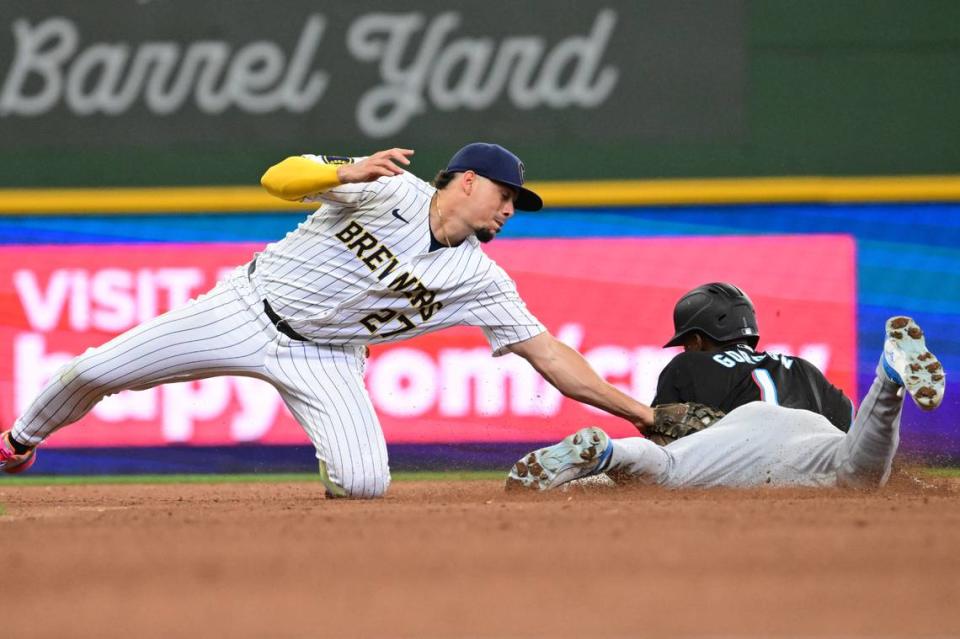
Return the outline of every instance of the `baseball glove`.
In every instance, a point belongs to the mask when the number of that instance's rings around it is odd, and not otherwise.
[[[649,439],[660,445],[666,445],[678,439],[700,431],[710,426],[724,416],[724,411],[701,404],[690,402],[665,404],[654,407],[654,423],[645,434]]]

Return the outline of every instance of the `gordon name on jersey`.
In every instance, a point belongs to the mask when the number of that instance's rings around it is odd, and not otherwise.
[[[696,402],[715,407],[727,412],[747,403],[758,401],[817,412],[827,417],[838,428],[846,432],[852,422],[853,404],[840,389],[832,385],[814,365],[802,358],[755,351],[746,344],[739,344],[720,351],[691,351],[678,354],[661,372],[653,405],[677,402]]]

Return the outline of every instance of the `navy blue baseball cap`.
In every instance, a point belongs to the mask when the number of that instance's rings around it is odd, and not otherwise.
[[[480,142],[469,144],[461,149],[451,158],[445,171],[453,173],[471,170],[486,178],[516,188],[519,192],[514,204],[517,209],[527,211],[539,211],[543,206],[543,201],[536,193],[523,187],[524,179],[524,165],[516,155],[500,145]]]

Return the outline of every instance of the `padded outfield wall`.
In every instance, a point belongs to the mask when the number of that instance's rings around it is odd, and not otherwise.
[[[707,280],[731,280],[748,290],[758,306],[763,348],[806,357],[822,368],[833,382],[856,398],[866,389],[879,356],[883,321],[891,314],[910,313],[921,322],[949,372],[960,367],[960,215],[960,207],[952,203],[786,204],[551,208],[540,214],[519,214],[488,250],[515,278],[522,295],[551,331],[581,350],[605,377],[643,400],[651,399],[658,371],[674,352],[659,348],[671,333],[671,306],[682,292]],[[69,357],[199,293],[260,248],[296,226],[302,212],[261,210],[229,213],[157,214],[25,214],[0,217],[0,291],[4,309],[0,326],[0,411],[7,424],[50,374]],[[395,468],[504,467],[529,447],[561,437],[585,423],[597,423],[617,435],[631,435],[629,425],[560,397],[518,357],[492,358],[479,330],[456,329],[374,349],[367,370],[367,385],[382,420]],[[254,379],[223,378],[112,396],[82,422],[51,437],[37,466],[39,472],[286,470],[313,468],[312,449],[271,388]],[[929,416],[908,405],[904,414],[903,449],[943,462],[960,460],[960,385],[950,375],[944,407]]]
[[[515,277],[525,298],[550,329],[584,351],[607,378],[646,400],[669,353],[658,348],[669,331],[670,308],[680,292],[705,281],[728,278],[747,288],[759,304],[766,347],[808,357],[854,397],[864,390],[877,357],[879,327],[887,314],[911,312],[928,328],[949,370],[960,364],[955,328],[960,307],[957,205],[960,192],[960,4],[949,0],[613,0],[595,3],[496,0],[472,5],[419,0],[388,7],[368,0],[340,3],[203,0],[7,0],[0,5],[0,419],[8,424],[60,362],[209,287],[226,270],[295,226],[304,213],[280,206],[255,187],[263,168],[292,153],[363,154],[393,144],[417,149],[413,171],[426,179],[463,143],[477,139],[505,143],[520,154],[550,208],[541,215],[519,215],[489,250]],[[374,349],[367,382],[384,423],[396,468],[448,465],[505,467],[528,446],[553,439],[589,420],[624,435],[624,425],[561,399],[526,367],[490,358],[478,333],[452,331],[414,343]],[[246,380],[218,380],[113,397],[82,423],[53,437],[39,462],[41,471],[312,469],[306,440],[269,389]],[[909,406],[903,443],[914,451],[960,460],[955,381],[950,377],[945,408],[923,422]]]

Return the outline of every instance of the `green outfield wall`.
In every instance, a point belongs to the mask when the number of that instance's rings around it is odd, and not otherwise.
[[[266,1],[6,0],[0,12],[0,187],[254,185],[265,166],[291,153],[362,154],[394,144],[417,149],[415,172],[427,176],[464,142],[479,139],[508,144],[524,158],[532,180],[707,178],[792,176],[943,175],[960,174],[960,3],[946,0],[899,2],[879,0],[613,0],[602,3],[491,0],[478,5],[422,0],[389,6],[366,0],[334,5],[306,0]]]

